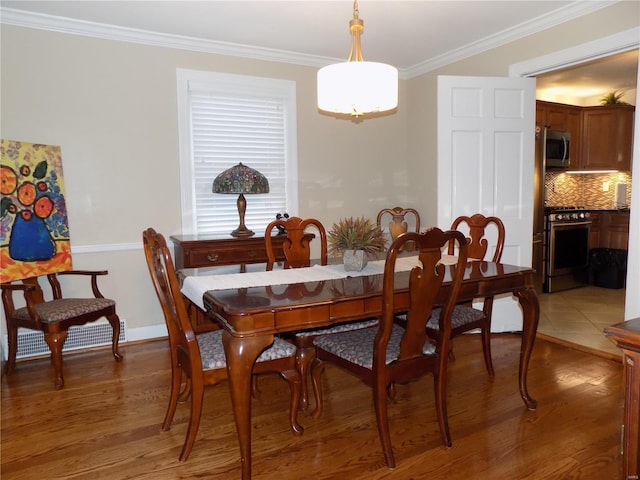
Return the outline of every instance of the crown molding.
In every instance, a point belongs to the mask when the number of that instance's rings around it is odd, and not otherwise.
[[[162,47],[262,60],[321,67],[344,59],[339,59],[301,54],[294,52],[245,45],[149,31],[93,22],[43,14],[21,10],[0,7],[0,23],[4,24],[70,34]]]
[[[341,59],[301,54],[295,52],[244,45],[148,31],[37,13],[14,9],[0,7],[0,23],[4,24],[70,34],[148,45],[276,62],[317,67],[321,67],[345,60]],[[400,78],[408,79],[475,55],[609,6],[621,0],[604,0],[602,1],[576,1],[549,14],[541,16],[462,47],[424,61],[412,67],[398,70]]]
[[[551,13],[544,15],[505,30],[496,33],[479,41],[472,43],[430,59],[411,67],[405,71],[408,78],[414,77],[476,55],[528,36],[607,7],[619,2],[621,0],[606,0],[602,1],[576,1]]]

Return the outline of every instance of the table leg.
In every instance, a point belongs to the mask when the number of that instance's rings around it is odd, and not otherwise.
[[[273,335],[266,335],[250,337],[235,337],[225,330],[222,337],[226,358],[230,391],[240,448],[242,476],[242,480],[251,480],[251,392],[253,364],[261,352],[268,346],[272,344],[274,339]]]
[[[528,410],[535,410],[538,402],[529,395],[527,385],[527,377],[529,361],[531,356],[536,335],[540,311],[537,293],[533,286],[529,286],[525,288],[517,290],[514,294],[518,299],[523,311],[523,331],[520,356],[519,375],[519,387],[521,396]]]

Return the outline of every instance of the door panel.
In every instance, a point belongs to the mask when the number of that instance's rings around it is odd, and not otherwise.
[[[505,224],[506,238],[502,261],[511,264],[532,266],[533,191],[535,123],[535,79],[528,78],[438,76],[438,226],[448,228],[457,216],[478,213],[499,216]],[[519,306],[512,296],[496,301],[493,314],[492,331],[521,331],[522,321]]]

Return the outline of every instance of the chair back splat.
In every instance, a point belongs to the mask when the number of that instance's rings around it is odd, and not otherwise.
[[[218,384],[227,378],[227,368],[222,339],[223,330],[215,330],[199,334],[195,333],[189,319],[172,258],[164,237],[151,228],[143,231],[143,243],[147,264],[154,287],[162,309],[168,331],[171,366],[171,381],[169,403],[162,426],[162,430],[169,430],[179,401],[190,400],[190,409],[189,422],[184,444],[179,458],[182,462],[187,460],[193,447],[199,426],[202,411],[205,386]],[[299,435],[304,431],[297,421],[301,386],[299,373],[295,365],[295,346],[276,337],[273,345],[260,354],[254,366],[253,373],[278,373],[289,383],[291,391],[291,404],[289,420],[293,433]]]
[[[313,218],[303,219],[299,217],[290,217],[286,219],[278,219],[273,221],[266,227],[265,234],[265,242],[268,261],[267,270],[272,270],[275,263],[275,251],[272,241],[272,231],[278,227],[282,227],[286,232],[286,238],[283,244],[283,252],[286,259],[284,263],[284,268],[293,268],[306,267],[310,266],[311,255],[310,242],[314,237],[309,233],[317,233],[319,236],[321,252],[320,255],[320,261],[322,265],[327,265],[327,238],[326,231],[321,222]]]
[[[492,216],[487,217],[478,213],[471,216],[460,216],[455,219],[451,226],[451,230],[458,230],[466,224],[468,228],[467,242],[469,246],[468,255],[470,259],[485,260],[489,260],[495,262],[500,262],[504,245],[505,237],[505,228],[503,223],[498,217]],[[490,258],[486,258],[489,250],[489,243],[486,234],[492,226],[496,232],[496,245],[493,254]],[[449,253],[453,254],[453,247],[449,246]]]
[[[410,232],[400,236],[393,242],[387,253],[384,272],[382,314],[377,326],[358,330],[319,336],[314,340],[317,351],[311,370],[316,403],[314,417],[318,418],[322,411],[322,402],[321,378],[326,362],[331,362],[353,373],[373,388],[378,431],[386,463],[389,468],[395,468],[395,460],[391,443],[387,409],[390,393],[396,383],[405,383],[415,380],[428,373],[434,376],[436,411],[443,445],[451,446],[446,407],[446,393],[448,354],[450,346],[451,317],[460,289],[467,259],[467,246],[464,236],[459,232],[432,228],[423,233]],[[406,315],[406,323],[400,325],[396,320],[397,309],[395,305],[397,280],[404,275],[408,275],[409,310]],[[410,272],[395,272],[397,257],[409,241],[416,246],[418,263]],[[432,315],[435,305],[442,305],[438,321],[441,333],[434,341],[427,336],[425,327]],[[441,262],[443,248],[450,242],[456,243],[459,254],[456,264],[448,267]],[[441,289],[448,269],[452,283]]]
[[[387,208],[380,210],[377,216],[377,224],[384,232],[384,227],[382,224],[384,218],[390,216],[391,221],[388,225],[389,233],[391,237],[391,241],[393,241],[402,233],[409,231],[407,220],[409,214],[413,216],[414,227],[412,231],[416,232],[420,232],[420,216],[416,209],[411,208],[395,207],[393,208]]]

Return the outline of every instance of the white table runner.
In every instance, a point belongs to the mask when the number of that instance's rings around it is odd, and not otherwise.
[[[188,276],[184,279],[181,291],[189,300],[204,310],[203,297],[204,293],[209,290],[219,290],[245,288],[321,281],[368,275],[383,274],[385,261],[381,260],[371,261],[361,272],[345,271],[343,264],[321,266],[317,265],[309,267],[290,269],[278,269],[267,271],[196,276]],[[416,256],[398,258],[396,262],[395,271],[408,271],[419,263]],[[456,257],[444,255],[442,261],[445,265],[455,263]]]

